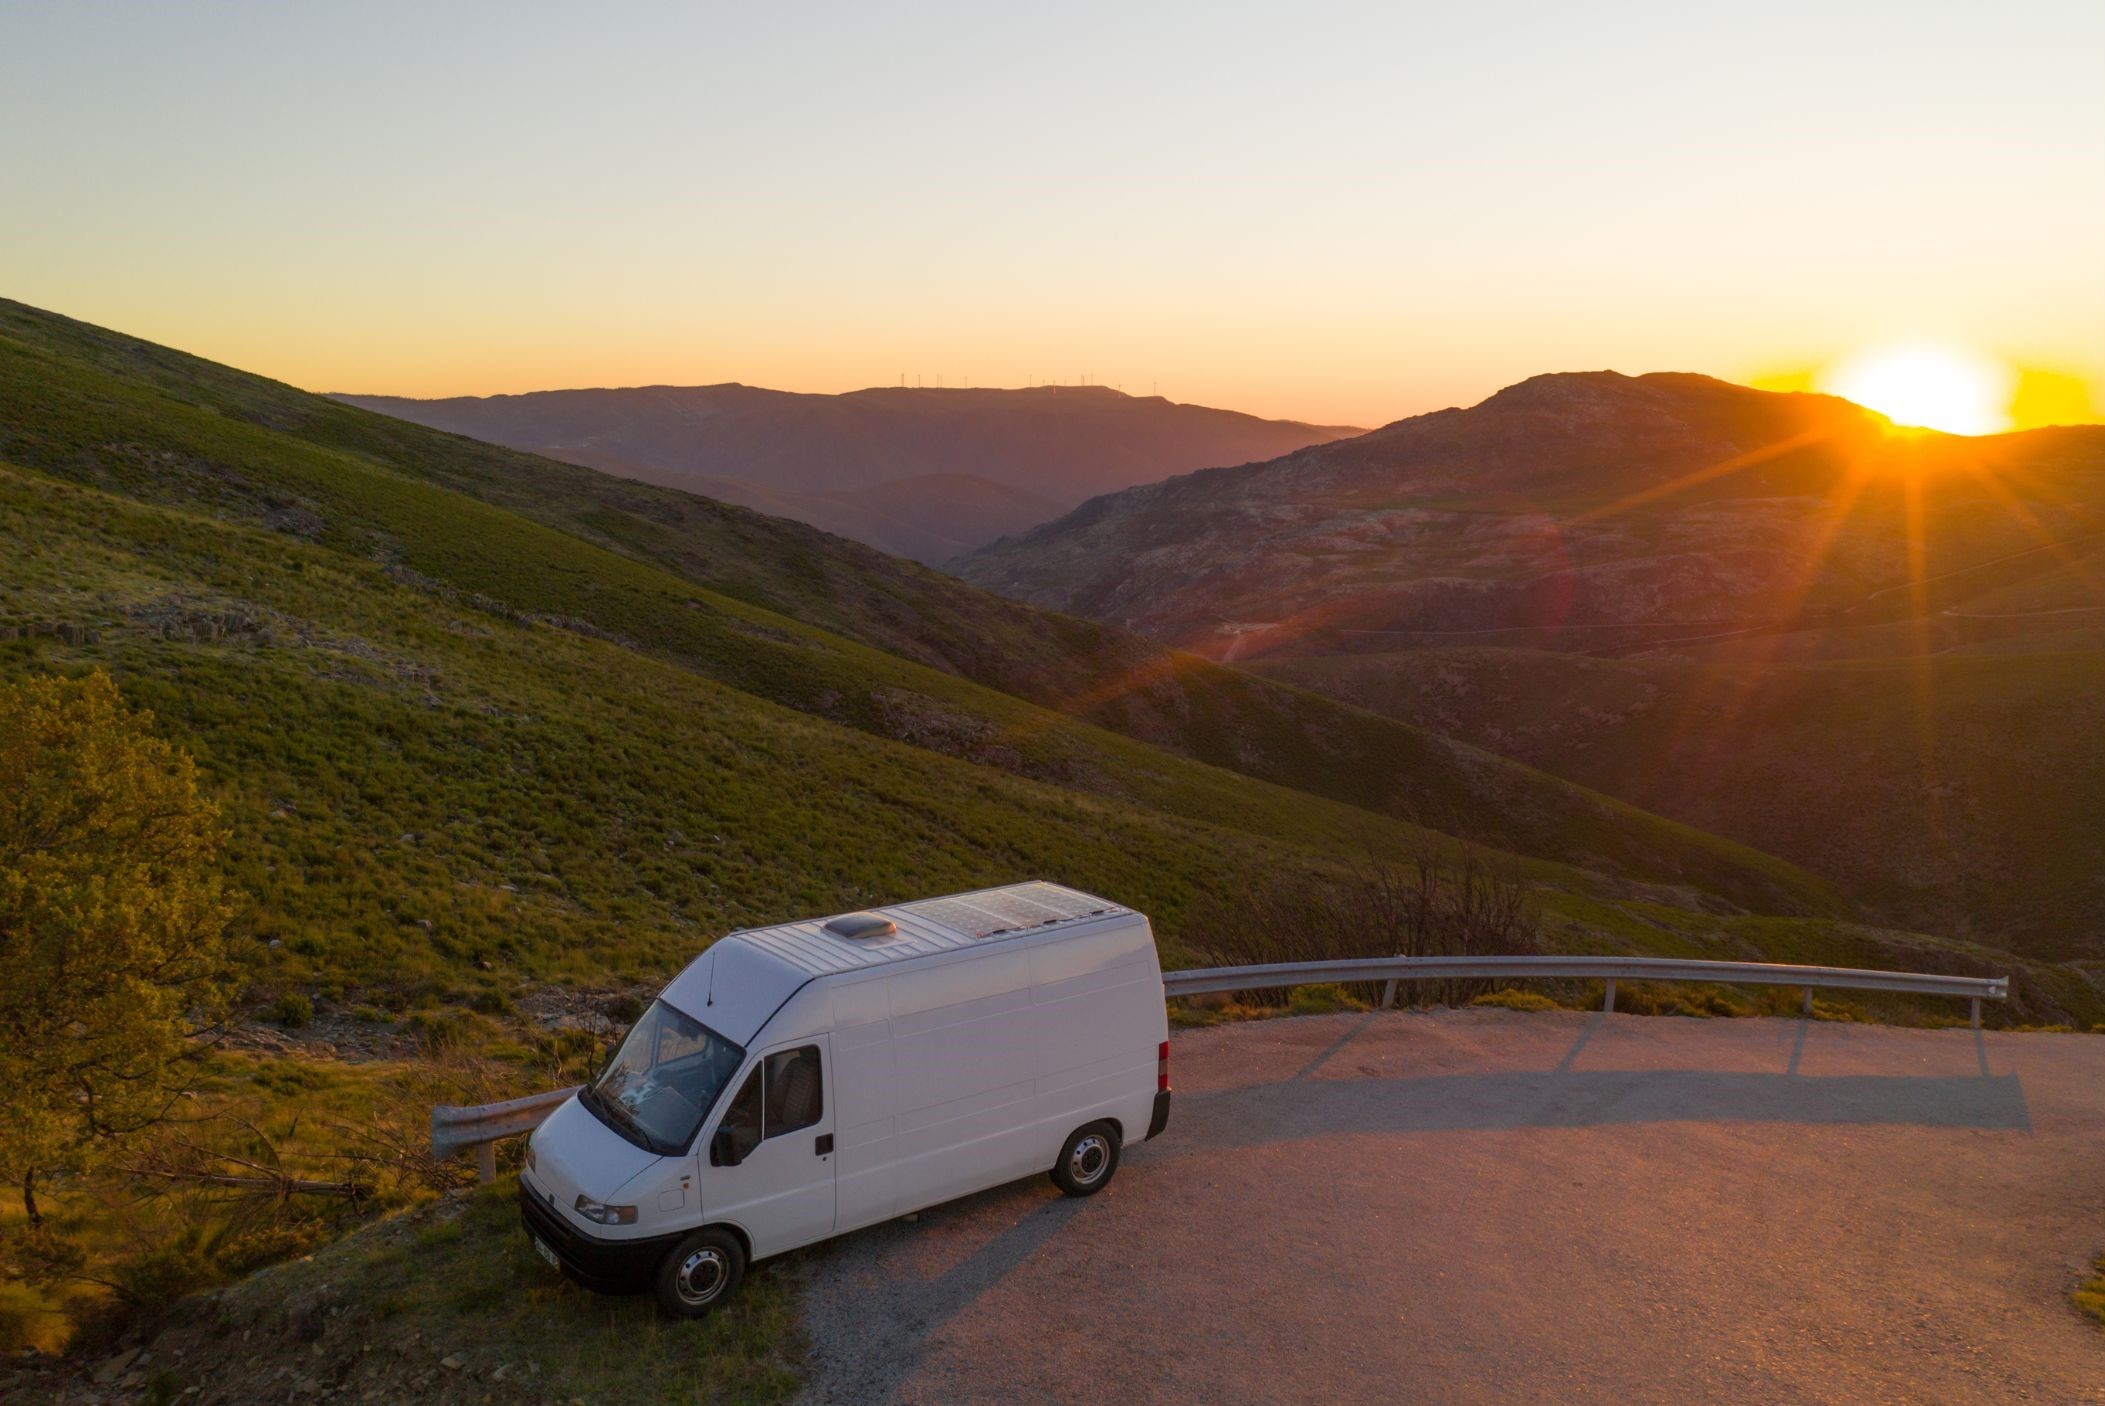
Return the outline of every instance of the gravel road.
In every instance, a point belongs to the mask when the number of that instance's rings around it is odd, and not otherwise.
[[[2105,1240],[2105,1037],[1927,1031],[1778,1020],[1698,1020],[1478,1010],[1284,1019],[1183,1033],[1174,1039],[1175,1112],[1166,1135],[1129,1151],[1115,1183],[1092,1200],[1066,1200],[1037,1178],[848,1237],[804,1257],[810,1403],[1095,1402],[2105,1402],[2105,1330],[2075,1312],[2067,1294]]]

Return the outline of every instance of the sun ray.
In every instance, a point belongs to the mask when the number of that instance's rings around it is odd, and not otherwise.
[[[1745,654],[1735,649],[1718,653],[1690,691],[1669,731],[1669,755],[1691,746],[1704,762],[1716,762],[1716,749],[1723,746],[1749,708],[1762,672],[1766,670],[1813,592],[1832,548],[1874,475],[1866,466],[1852,463],[1829,501],[1819,526],[1806,548],[1804,559],[1774,616],[1778,629],[1748,637]],[[1723,695],[1717,714],[1706,727],[1701,714]]]
[[[1832,431],[1808,430],[1628,495],[1611,503],[1581,513],[1567,520],[1566,527],[1582,525],[1631,510],[1689,490],[1711,481],[1758,465],[1831,438]]]
[[[1960,460],[1960,468],[1998,501],[2011,516],[2079,582],[2091,592],[2105,596],[2105,583],[2092,573],[2081,559],[2068,550],[2071,541],[2091,540],[2100,534],[2092,531],[2071,539],[2056,536],[2038,518],[2032,510],[2001,478],[1992,467],[1971,457]]]
[[[1929,611],[1930,588],[1929,547],[1925,526],[1924,487],[1921,478],[1910,477],[1904,485],[1904,538],[1909,580],[1911,650],[1909,657],[1911,694],[1919,776],[1929,832],[1941,849],[1945,836],[1942,800],[1934,773],[1936,745],[1935,684],[1933,673]]]

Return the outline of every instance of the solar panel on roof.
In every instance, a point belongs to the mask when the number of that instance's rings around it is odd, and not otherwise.
[[[903,905],[900,910],[970,935],[976,939],[1120,910],[1094,897],[1050,884],[1037,882],[960,896],[929,900]]]

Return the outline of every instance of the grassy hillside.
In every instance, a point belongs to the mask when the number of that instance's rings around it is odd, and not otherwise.
[[[1224,780],[1072,719],[1079,717],[1199,761],[1517,852],[1652,882],[1697,886],[1753,911],[1843,912],[1835,890],[1786,865],[1472,748],[1054,614],[1028,609],[788,523],[425,430],[10,304],[0,317],[0,457],[122,495],[252,525],[357,560],[384,563],[400,582],[573,627],[794,710],[1035,779],[1129,795],[1150,805]],[[1192,813],[1209,819],[1239,808],[1213,800]]]
[[[2105,657],[2096,650],[2020,653],[2015,645],[1922,657],[1821,657],[1880,646],[1881,638],[1830,638],[1800,643],[1787,662],[1760,662],[1745,646],[1699,658],[1643,656],[1616,660],[1509,650],[1458,650],[1262,661],[1255,668],[1533,762],[1662,813],[1792,859],[1860,896],[1885,922],[1934,930],[2055,957],[2105,954]]]

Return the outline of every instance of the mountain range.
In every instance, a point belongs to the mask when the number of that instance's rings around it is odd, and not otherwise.
[[[2065,954],[2105,952],[2105,457],[2105,426],[2078,426],[1975,438],[1904,429],[1832,396],[1766,393],[1690,374],[1537,376],[1470,408],[1443,410],[1259,464],[1207,470],[1106,496],[953,564],[963,578],[1019,599],[1101,620],[1456,737],[1794,861],[1838,883],[1884,920]]]
[[[1207,908],[1257,882],[1342,876],[1356,864],[1470,850],[1524,884],[1549,947],[2014,972],[2020,1016],[2093,1020],[2105,1007],[2081,966],[2034,960],[1937,933],[1881,927],[1832,879],[1463,741],[1099,624],[1020,603],[791,521],[416,426],[19,304],[0,303],[0,617],[0,675],[101,667],[193,757],[226,822],[252,999],[308,993],[325,1021],[359,1008],[496,1020],[538,991],[653,981],[725,929],[1036,874],[1115,894],[1155,915],[1169,965],[1208,956]]]
[[[1094,386],[1046,386],[1027,389],[875,388],[835,395],[792,393],[735,384],[570,390],[430,400],[339,394],[341,401],[424,425],[785,516],[930,564],[1057,516],[1093,496],[1205,466],[1250,462],[1360,431],[1274,420]]]

